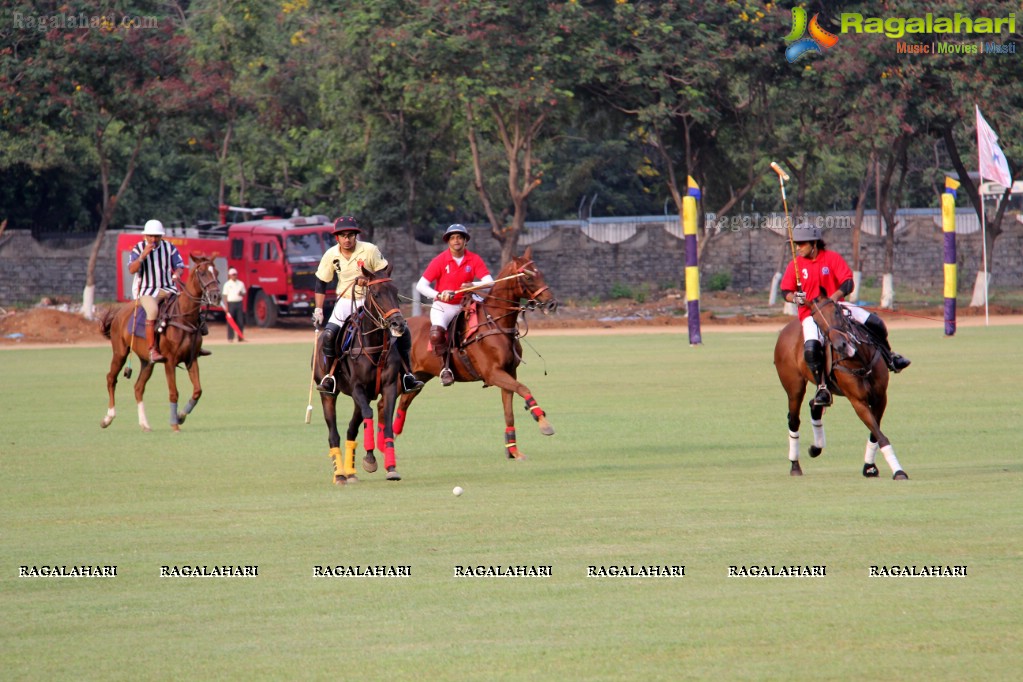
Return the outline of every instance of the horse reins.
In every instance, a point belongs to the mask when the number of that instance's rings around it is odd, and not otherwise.
[[[857,370],[846,367],[841,364],[852,359],[855,355],[851,357],[843,357],[833,363],[834,368],[859,377],[864,378],[872,372],[872,367],[879,351],[875,344],[871,344],[873,352],[870,358],[862,359],[863,367]],[[856,350],[858,355],[862,345],[851,331],[847,331],[831,324],[823,315],[822,307],[813,300],[812,305],[824,323],[826,336],[833,330],[844,337]],[[838,303],[829,297],[826,303],[838,307]],[[839,310],[837,314],[844,315],[845,311]]]

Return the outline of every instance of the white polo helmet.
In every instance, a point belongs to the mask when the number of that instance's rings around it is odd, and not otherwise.
[[[153,219],[146,222],[142,233],[143,235],[160,236],[164,236],[165,232],[163,224],[158,220]]]

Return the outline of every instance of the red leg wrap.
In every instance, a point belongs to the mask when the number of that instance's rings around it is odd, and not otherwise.
[[[527,409],[529,410],[534,419],[538,421],[541,416],[545,416],[545,412],[538,406],[534,398],[530,394],[525,400]]]
[[[516,441],[516,433],[514,427],[507,427],[505,431],[506,450],[509,457],[515,457],[518,453]]]
[[[374,448],[374,436],[373,419],[369,418],[364,420],[364,447],[367,452],[372,452]]]
[[[384,441],[381,449],[384,453],[385,469],[396,466],[396,457],[393,439],[384,439]]]
[[[404,410],[398,409],[392,425],[393,432],[395,435],[399,435],[402,432],[406,415],[406,413]]]
[[[384,434],[384,424],[380,421],[378,421],[377,426],[377,433],[376,437],[377,449],[381,451],[385,451]]]

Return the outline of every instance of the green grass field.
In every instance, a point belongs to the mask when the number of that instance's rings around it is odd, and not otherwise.
[[[517,399],[518,440],[527,462],[505,460],[499,392],[476,384],[444,389],[432,381],[414,405],[397,450],[403,481],[389,484],[380,472],[342,490],[331,485],[325,432],[317,403],[313,425],[303,424],[308,386],[306,345],[222,346],[203,365],[205,395],[179,435],[169,433],[163,376],[151,381],[147,406],[153,433],[140,433],[129,384],[119,382],[119,417],[104,431],[106,348],[0,351],[0,465],[3,479],[0,581],[4,626],[0,634],[0,677],[7,679],[154,679],[677,680],[681,679],[1018,680],[1023,637],[1020,595],[1023,480],[1019,441],[1023,412],[1020,328],[965,328],[949,339],[936,329],[895,332],[896,348],[913,359],[913,368],[893,378],[884,426],[911,481],[896,483],[879,455],[880,480],[860,476],[866,432],[843,399],[825,417],[829,445],[819,460],[804,456],[812,437],[804,410],[802,479],[788,477],[785,398],[772,368],[773,332],[704,333],[704,346],[691,349],[682,335],[529,337],[522,374],[559,432],[542,437]],[[117,565],[117,578],[18,578],[20,565]],[[966,578],[868,578],[870,565],[968,565]],[[257,578],[160,578],[161,565],[259,565]],[[588,565],[685,565],[682,578],[588,578]],[[821,578],[728,578],[729,565],[826,565]],[[455,578],[454,567],[467,565],[552,565],[548,578]],[[313,578],[315,565],[408,565],[408,578]]]

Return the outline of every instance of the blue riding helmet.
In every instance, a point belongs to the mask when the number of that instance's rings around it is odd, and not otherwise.
[[[447,242],[450,237],[455,234],[462,235],[467,242],[471,238],[469,233],[463,224],[453,224],[448,227],[443,236],[444,241]]]

